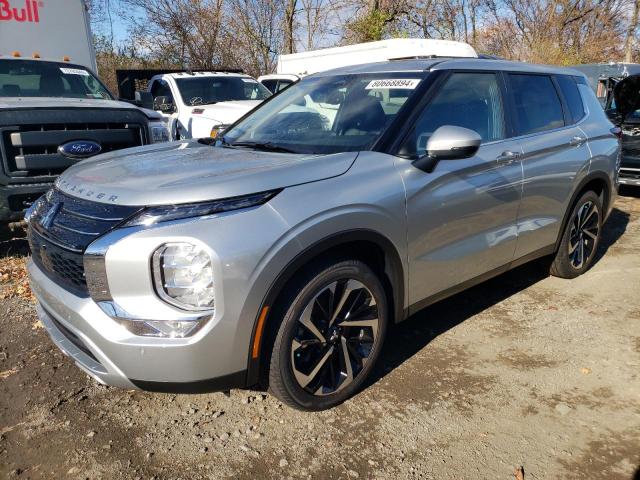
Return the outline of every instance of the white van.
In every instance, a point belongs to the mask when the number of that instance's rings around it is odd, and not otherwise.
[[[348,66],[368,63],[411,58],[446,57],[478,58],[477,52],[470,45],[461,42],[442,40],[411,38],[401,38],[370,42],[340,47],[322,49],[279,56],[276,73],[259,77],[259,81],[274,93],[297,81],[304,76],[323,71]]]

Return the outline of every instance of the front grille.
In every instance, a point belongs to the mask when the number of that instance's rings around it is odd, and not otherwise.
[[[26,124],[1,128],[1,140],[5,158],[7,172],[10,177],[30,177],[58,175],[64,170],[78,161],[64,156],[58,153],[58,147],[67,142],[75,140],[90,140],[101,144],[102,153],[125,148],[142,145],[144,141],[141,125],[129,123],[65,123],[61,124]]]
[[[54,189],[38,200],[29,219],[29,232],[28,237],[34,261],[42,271],[54,281],[78,296],[87,297],[88,293],[84,269],[83,254],[91,242],[114,228],[124,220],[138,211],[137,207],[104,204],[72,197]]]

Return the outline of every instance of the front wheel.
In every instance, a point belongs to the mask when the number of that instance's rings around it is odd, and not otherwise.
[[[284,403],[299,410],[323,410],[339,404],[357,392],[369,375],[379,355],[385,335],[388,315],[386,295],[380,280],[365,263],[355,260],[347,260],[336,263],[325,262],[310,266],[302,276],[297,279],[285,293],[286,310],[276,337],[271,358],[269,377],[270,390]]]
[[[565,228],[561,242],[555,258],[551,266],[551,274],[558,277],[570,279],[579,276],[591,267],[600,241],[602,224],[602,204],[598,195],[594,191],[589,191],[580,197],[573,210]]]

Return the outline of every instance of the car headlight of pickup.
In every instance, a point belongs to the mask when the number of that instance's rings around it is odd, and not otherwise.
[[[178,220],[205,216],[262,205],[279,193],[281,189],[213,201],[185,204],[171,205],[148,207],[129,220],[124,226],[148,226],[167,221]]]
[[[166,122],[162,121],[155,122],[149,122],[149,127],[151,138],[152,143],[157,143],[166,142],[170,140],[170,134],[168,126]]]
[[[212,310],[214,306],[214,285],[212,260],[208,252],[201,247],[190,243],[181,242],[164,244],[154,252],[152,259],[152,271],[154,284],[156,292],[161,299],[172,305],[185,310]]]

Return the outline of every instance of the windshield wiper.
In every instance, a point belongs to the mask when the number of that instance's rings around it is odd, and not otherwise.
[[[270,142],[234,142],[228,146],[237,147],[242,147],[251,148],[257,150],[277,152],[288,153],[298,153],[293,150]]]

